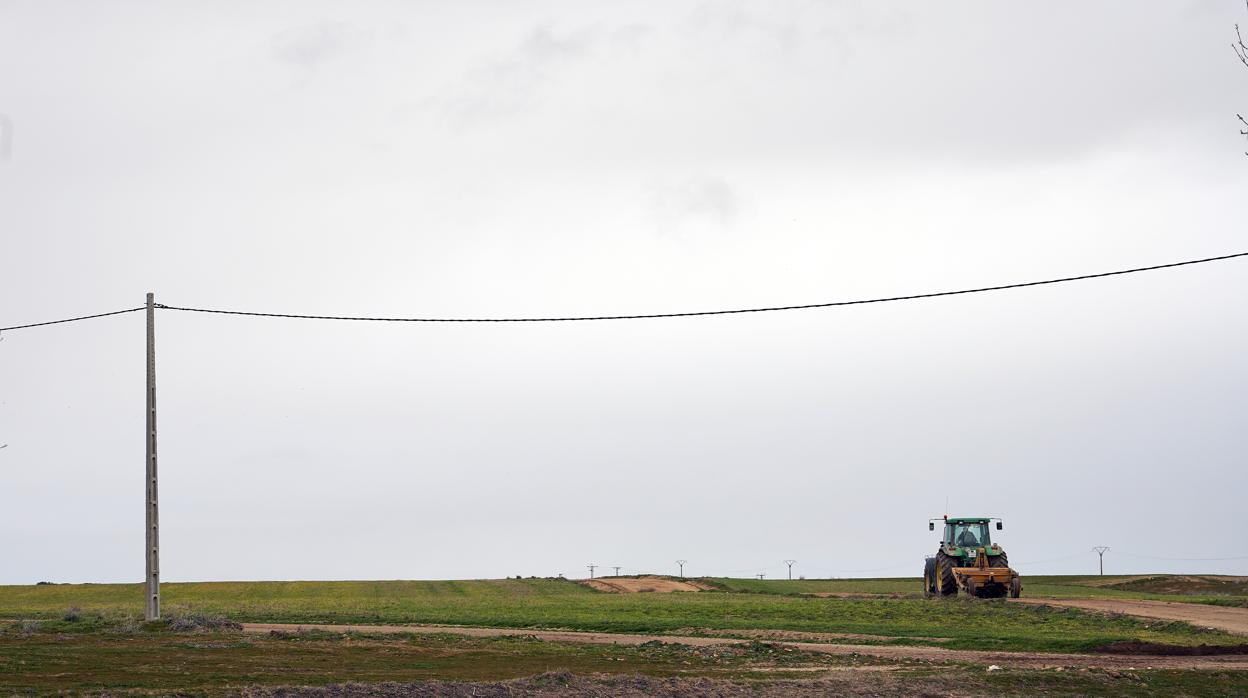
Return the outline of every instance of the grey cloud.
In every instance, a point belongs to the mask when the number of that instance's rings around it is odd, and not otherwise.
[[[335,3],[332,18],[302,2],[249,4],[245,22],[229,3],[0,3],[0,108],[17,122],[12,161],[0,164],[0,326],[135,306],[150,289],[161,303],[268,311],[387,316],[587,314],[785,305],[991,285],[1221,254],[1239,249],[1248,168],[1233,114],[1243,111],[1245,70],[1227,47],[1245,3],[968,3],[782,0],[713,6],[699,26],[694,3]],[[698,572],[760,571],[788,556],[825,575],[892,565],[910,575],[929,546],[924,519],[943,510],[1008,516],[1006,547],[1028,575],[1096,569],[1069,553],[1103,543],[1128,553],[1192,558],[1243,555],[1248,447],[1246,261],[1229,261],[1125,277],[883,306],[635,323],[495,324],[317,323],[165,312],[157,320],[166,576],[170,579],[477,577],[571,571],[589,560],[653,572],[687,557]],[[0,583],[134,580],[141,574],[143,324],[139,313],[7,333],[0,345]],[[885,545],[841,556],[829,536],[867,523]],[[1192,563],[1120,559],[1114,572],[1194,571]],[[386,119],[396,102],[432,97],[407,119]],[[1055,540],[1054,511],[1089,512]],[[1246,573],[1243,560],[1204,564],[1198,572]],[[993,513],[971,489],[991,478]],[[1200,541],[1168,523],[1200,520]]]
[[[557,78],[561,70],[579,62],[613,51],[635,51],[650,31],[646,25],[628,24],[610,29],[595,25],[563,32],[546,25],[535,27],[509,52],[486,61],[466,73],[459,82],[433,98],[421,101],[422,106],[432,106],[455,125],[468,126],[518,113],[534,105],[543,87]]]
[[[741,207],[740,197],[730,184],[717,177],[702,177],[675,184],[666,184],[653,186],[651,205],[657,219],[663,224],[677,224],[691,219],[710,223],[722,227],[730,225],[736,217]]]
[[[305,69],[314,69],[363,44],[367,39],[367,34],[350,23],[325,21],[311,26],[284,31],[273,38],[272,52],[275,58],[290,65]]]

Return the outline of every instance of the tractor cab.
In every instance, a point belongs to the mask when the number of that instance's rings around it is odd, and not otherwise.
[[[992,542],[990,532],[990,523],[994,520],[987,517],[964,517],[952,518],[947,518],[929,521],[929,530],[935,530],[935,521],[943,521],[944,525],[941,547],[949,555],[964,558],[972,558],[982,549],[989,557],[1000,553],[1000,547]],[[1002,530],[1002,524],[1000,520],[996,520],[996,530]]]
[[[946,546],[973,549],[992,547],[988,519],[977,519],[960,518],[946,520],[944,529],[943,542]]]

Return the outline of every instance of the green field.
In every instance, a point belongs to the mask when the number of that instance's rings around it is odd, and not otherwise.
[[[795,581],[711,580],[728,591],[666,594],[606,594],[560,578],[516,580],[329,582],[243,582],[166,584],[161,588],[166,613],[200,613],[220,615],[239,621],[320,623],[431,624],[681,634],[769,629],[876,636],[849,641],[933,644],[952,648],[1078,652],[1116,641],[1133,640],[1172,644],[1233,643],[1243,639],[1178,623],[1093,615],[1075,610],[961,599],[929,600],[918,598],[819,598],[797,595],[830,591],[845,593],[913,593],[913,580]],[[0,586],[0,619],[57,619],[70,608],[111,618],[141,614],[140,585],[87,585]]]
[[[332,683],[426,682],[523,680],[518,686],[421,684],[418,695],[527,695],[530,690],[569,687],[559,695],[614,695],[617,687],[663,689],[680,696],[717,694],[758,698],[796,695],[933,695],[986,696],[1013,695],[1108,696],[1248,695],[1248,672],[1163,670],[1060,672],[1049,670],[1013,670],[987,674],[982,668],[958,665],[935,667],[926,662],[825,655],[758,642],[740,646],[694,647],[660,643],[632,646],[551,643],[522,638],[475,639],[443,635],[380,636],[361,634],[298,633],[248,636],[236,631],[172,631],[164,624],[124,627],[84,617],[74,622],[0,623],[0,694],[9,695],[236,695],[245,688],[248,695],[268,695],[259,689],[283,686],[325,686]],[[813,692],[806,683],[814,675],[819,683]],[[289,697],[301,694],[285,688],[279,695]],[[407,695],[393,687],[384,695]]]
[[[1116,598],[1157,600],[1239,606],[1248,606],[1248,583],[1242,580],[1219,580],[1215,578],[1166,575],[1149,576],[1024,576],[1024,595],[1029,597],[1076,598]],[[709,580],[724,589],[737,592],[798,595],[807,594],[847,594],[921,596],[921,580],[917,578],[876,578],[870,579],[769,580],[745,579],[719,579]]]

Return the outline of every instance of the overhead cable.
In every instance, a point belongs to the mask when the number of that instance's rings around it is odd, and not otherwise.
[[[1243,560],[1248,559],[1248,556],[1219,557],[1203,558],[1179,557],[1168,557],[1144,555],[1135,554],[1114,550],[1114,554],[1130,557],[1155,560],[1168,561],[1226,561]]]
[[[380,317],[317,315],[229,310],[173,306],[169,305],[159,307],[174,310],[229,315],[325,320],[395,322],[452,323],[560,322],[649,319],[739,314],[798,310],[881,303],[988,292],[1077,281],[1199,264],[1248,256],[1248,251],[1222,256],[1115,271],[1036,281],[967,289],[878,298],[795,305],[738,309],[662,313],[551,317],[502,317],[454,318],[419,317]]]
[[[782,306],[681,312],[576,316],[527,317],[389,317],[322,315],[245,311],[155,304],[158,309],[226,315],[302,319],[377,322],[460,323],[560,322],[653,319],[774,312],[884,303],[998,291],[1094,279],[1248,257],[1248,251],[1214,257],[1106,272],[1035,281],[966,289],[877,298]],[[144,310],[145,306],[97,314],[0,328],[0,332],[72,322]]]
[[[22,329],[73,322],[122,314],[144,310],[145,306],[76,317],[28,324],[9,327],[0,328],[0,332]]]

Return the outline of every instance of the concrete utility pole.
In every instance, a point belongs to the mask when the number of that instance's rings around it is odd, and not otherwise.
[[[594,579],[594,572],[597,566],[598,565],[592,564],[588,564],[590,565],[587,565],[590,575],[590,579]]]
[[[621,566],[613,566],[614,574],[616,577],[620,576],[620,572]]]
[[[759,580],[763,580],[765,576],[765,574],[763,573],[759,573],[756,575]]]
[[[675,562],[679,567],[679,575],[681,579],[684,579],[683,567],[687,562],[687,560],[680,559]]]
[[[12,151],[13,129],[13,123],[11,118],[4,114],[0,114],[0,161],[6,161],[10,159]]]
[[[788,569],[788,579],[792,581],[792,568],[796,561],[797,560],[788,560],[782,561],[787,565]]]
[[[146,297],[147,337],[146,443],[146,541],[145,618],[149,621],[159,620],[160,616],[158,494],[156,397],[155,372],[154,293],[148,293]]]
[[[1110,549],[1109,546],[1096,546],[1092,549],[1098,553],[1100,570],[1100,575],[1103,576],[1103,557],[1104,553]]]

